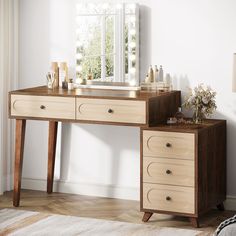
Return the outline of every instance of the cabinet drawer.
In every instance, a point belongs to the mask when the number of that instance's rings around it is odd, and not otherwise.
[[[194,188],[190,187],[172,186],[166,185],[152,184],[148,184],[144,183],[143,186],[143,208],[146,209],[150,209],[164,211],[193,214],[195,213],[194,194]]]
[[[21,95],[11,95],[11,116],[28,117],[44,118],[67,119],[75,119],[75,98],[62,97],[50,96],[41,96]]]
[[[157,131],[148,131],[144,130],[143,133],[143,154],[146,156],[161,157],[165,157],[183,159],[194,159],[194,149],[195,151],[194,144],[195,146],[194,138],[194,134],[190,133],[169,132]]]
[[[76,98],[76,119],[81,120],[99,121],[118,122],[124,123],[145,124],[146,122],[146,105],[145,101],[138,101],[120,100],[98,99]]]
[[[175,185],[190,186],[194,187],[194,161],[192,160],[180,160],[165,158],[160,158],[144,157],[143,160],[143,181],[146,182],[153,183],[166,184]]]

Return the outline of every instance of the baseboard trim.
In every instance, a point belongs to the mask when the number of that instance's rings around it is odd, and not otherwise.
[[[133,200],[139,200],[139,188],[123,187],[111,185],[93,184],[89,183],[71,182],[59,180],[55,180],[53,186],[54,192],[60,192],[65,193],[78,194],[92,196],[105,197],[122,199]],[[38,190],[42,191],[46,191],[47,180],[42,179],[22,178],[22,188],[25,189]]]
[[[90,196],[105,197],[122,199],[133,200],[139,200],[140,198],[139,196],[140,192],[139,188],[124,187],[109,185],[95,184],[87,183],[73,182],[58,180],[54,180],[54,191],[57,192],[76,194],[86,195]],[[42,179],[22,178],[22,188],[27,189],[35,190],[46,191],[47,180]],[[236,210],[236,196],[228,195],[225,202],[225,210]]]
[[[228,195],[227,196],[225,203],[224,202],[225,208],[226,210],[230,210],[235,211],[236,209],[236,196]]]
[[[13,179],[13,175],[11,174],[8,174],[4,175],[0,184],[1,184],[1,188],[0,193],[1,193],[0,195],[6,191],[9,191],[13,189],[13,185],[12,181]]]

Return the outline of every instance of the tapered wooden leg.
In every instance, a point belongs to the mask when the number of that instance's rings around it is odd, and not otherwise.
[[[225,210],[223,202],[219,204],[218,203],[217,208],[218,210],[223,211]]]
[[[56,147],[57,137],[58,122],[54,121],[49,121],[49,127],[48,146],[48,165],[47,184],[47,193],[52,193],[53,189],[54,172],[55,162]]]
[[[199,223],[198,218],[192,217],[189,218],[189,219],[193,227],[198,228],[199,228]]]
[[[147,222],[151,217],[153,214],[154,213],[149,212],[145,212],[142,219],[143,222]]]
[[[23,156],[24,148],[25,132],[26,124],[26,120],[18,120],[17,118],[16,123],[15,143],[15,160],[14,179],[14,184],[13,201],[13,205],[18,208],[20,201],[21,181],[22,174]]]

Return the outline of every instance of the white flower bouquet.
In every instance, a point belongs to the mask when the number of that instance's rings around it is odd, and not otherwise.
[[[193,109],[194,111],[193,119],[194,123],[201,123],[203,118],[204,118],[212,114],[216,108],[217,108],[215,99],[216,95],[216,92],[212,90],[209,86],[206,87],[202,84],[200,84],[192,90],[191,88],[190,91],[183,105],[185,107],[188,109]]]

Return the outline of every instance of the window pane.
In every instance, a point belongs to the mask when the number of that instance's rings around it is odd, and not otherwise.
[[[81,62],[81,74],[82,78],[83,78],[87,79],[89,74],[92,74],[93,80],[97,80],[101,78],[101,58],[100,56],[98,57],[84,57],[82,61]]]
[[[81,49],[83,56],[97,56],[101,54],[101,17],[99,16],[78,16],[77,19],[78,28],[77,29],[77,43],[81,48]]]
[[[114,55],[106,55],[105,59],[106,57],[106,81],[114,81]]]
[[[105,53],[108,54],[114,53],[114,16],[107,16],[105,17],[106,31],[106,37],[105,41],[106,39]]]

